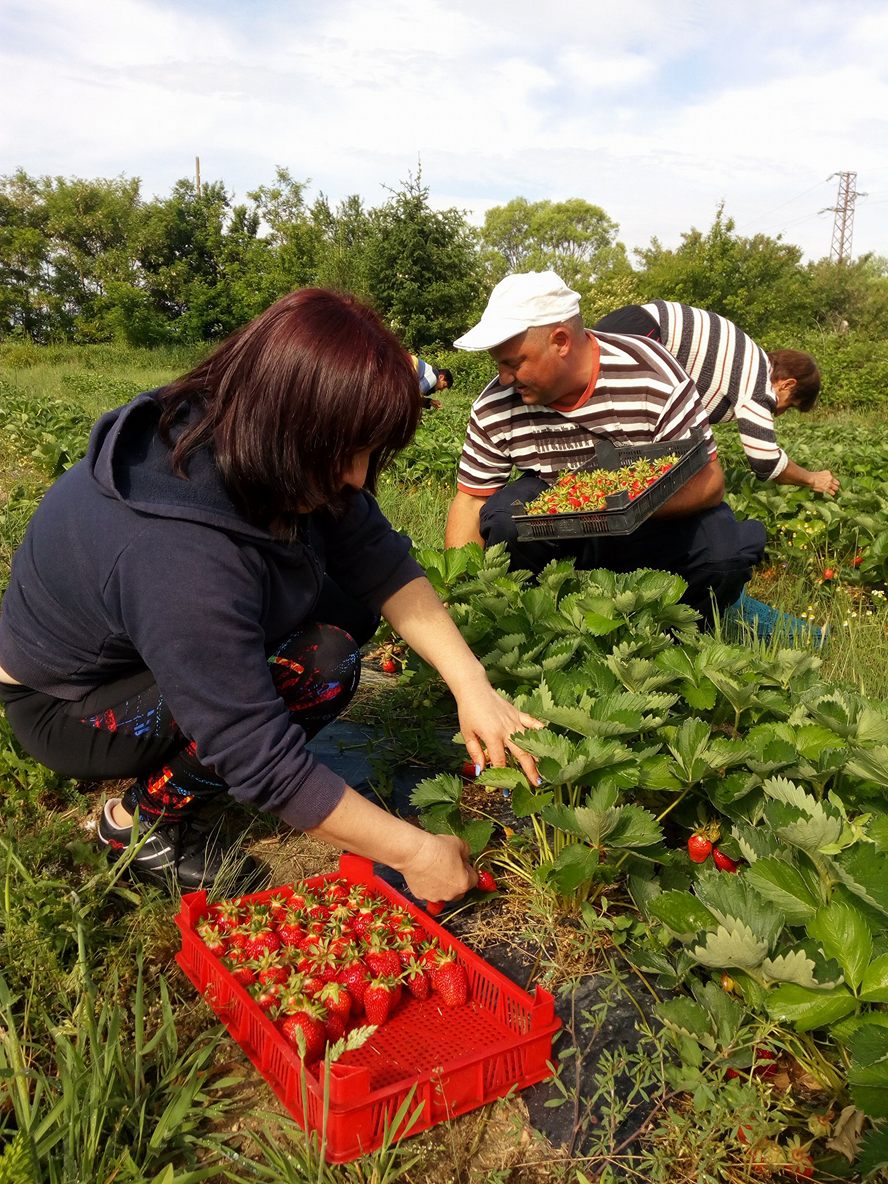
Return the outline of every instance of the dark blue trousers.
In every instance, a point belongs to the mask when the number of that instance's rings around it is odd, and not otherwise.
[[[755,520],[738,521],[726,503],[687,517],[668,519],[648,519],[634,533],[624,536],[597,536],[586,539],[537,540],[519,543],[513,516],[548,486],[537,474],[525,473],[486,500],[481,510],[480,531],[485,544],[506,543],[513,567],[530,569],[536,574],[551,560],[572,557],[580,569],[604,568],[616,572],[628,572],[643,568],[671,571],[681,576],[689,586],[681,600],[701,614],[708,625],[713,620],[713,600],[720,612],[736,601],[754,566],[762,560],[767,536],[763,525]]]

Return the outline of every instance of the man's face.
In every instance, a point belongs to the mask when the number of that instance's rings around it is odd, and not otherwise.
[[[435,390],[439,391],[448,389],[447,377],[442,373],[437,376]]]
[[[558,346],[551,339],[551,332],[545,328],[528,330],[489,350],[498,367],[500,384],[504,386],[513,386],[524,404],[548,406],[564,396],[565,370]]]

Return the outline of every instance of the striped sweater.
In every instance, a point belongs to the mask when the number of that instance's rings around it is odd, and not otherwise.
[[[753,340],[730,321],[716,314],[675,302],[657,300],[642,306],[659,323],[661,342],[694,381],[711,423],[737,419],[742,444],[754,473],[762,480],[774,479],[783,472],[789,457],[777,444],[774,426],[776,399],[771,387],[771,368],[766,354]]]
[[[619,447],[688,438],[693,428],[701,428],[707,435],[710,455],[714,457],[717,449],[693,382],[660,344],[642,338],[595,333],[600,352],[598,378],[590,395],[568,410],[523,403],[512,387],[504,387],[495,379],[479,395],[472,408],[458,474],[458,488],[472,496],[488,497],[507,483],[514,466],[552,480],[563,470],[592,464],[596,439],[605,436]]]

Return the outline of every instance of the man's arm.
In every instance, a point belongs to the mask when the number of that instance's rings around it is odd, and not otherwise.
[[[775,483],[784,484],[791,484],[812,489],[813,491],[827,494],[831,496],[838,492],[840,483],[829,470],[817,471],[809,471],[788,458],[787,464],[778,476],[773,479]]]
[[[724,476],[719,461],[713,457],[707,465],[675,493],[652,517],[656,519],[688,516],[716,506],[722,502],[724,494]]]
[[[445,530],[445,548],[462,546],[472,542],[484,545],[480,532],[480,512],[485,499],[458,490],[455,495],[451,504]]]

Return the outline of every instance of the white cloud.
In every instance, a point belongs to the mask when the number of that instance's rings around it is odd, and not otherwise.
[[[707,227],[721,198],[745,234],[780,230],[815,256],[829,249],[829,218],[815,212],[835,199],[831,172],[853,167],[864,191],[883,160],[888,104],[888,13],[879,2],[768,0],[688,2],[664,8],[660,0],[625,0],[621,6],[564,0],[547,9],[534,0],[335,0],[310,6],[302,0],[259,0],[210,6],[207,0],[180,1],[8,0],[0,17],[0,105],[16,114],[0,126],[0,170],[87,176],[141,175],[145,194],[163,193],[201,157],[204,178],[220,179],[239,194],[270,179],[278,163],[335,199],[355,191],[373,205],[421,162],[434,204],[468,208],[478,220],[485,209],[521,194],[533,199],[581,196],[602,206],[619,222],[628,245],[644,245],[654,233],[670,243],[693,224]],[[888,204],[874,204],[864,217],[862,204],[854,249],[885,251]]]

